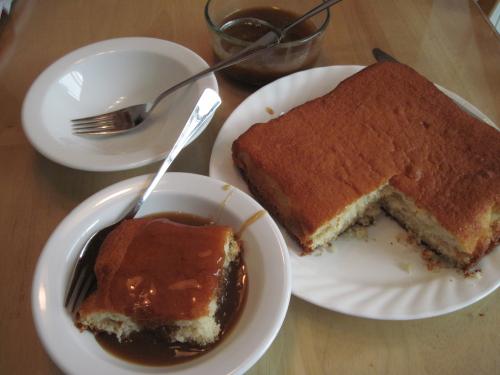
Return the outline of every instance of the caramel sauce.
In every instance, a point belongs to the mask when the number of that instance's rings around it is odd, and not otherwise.
[[[169,343],[167,325],[169,320],[194,319],[206,314],[214,288],[218,287],[222,277],[223,249],[226,227],[216,226],[221,229],[215,232],[213,222],[209,219],[181,213],[166,213],[153,216],[153,220],[139,230],[127,249],[123,260],[111,282],[111,295],[112,303],[118,310],[124,311],[135,320],[144,324],[147,329],[131,335],[125,342],[118,342],[115,336],[101,333],[95,336],[101,346],[109,352],[125,360],[146,365],[157,366],[176,364],[201,355],[217,345],[220,339],[214,344],[204,347],[191,344]],[[224,296],[219,296],[219,307],[216,318],[221,326],[221,338],[233,326],[239,316],[245,301],[247,286],[247,280],[244,262],[241,256],[228,271]],[[154,256],[155,262],[147,261]],[[183,256],[179,257],[178,252],[182,252]],[[154,327],[147,328],[152,322]],[[170,251],[177,251],[173,256]]]
[[[237,233],[236,232],[236,237],[240,238],[243,232],[252,224],[258,220],[266,214],[266,210],[260,210],[255,213],[246,220],[245,221],[241,226]]]
[[[253,85],[262,85],[284,75],[312,66],[318,56],[320,50],[318,41],[310,41],[286,47],[286,43],[301,40],[315,34],[317,28],[312,20],[306,20],[289,30],[282,41],[281,45],[259,56],[255,56],[246,61],[223,70],[226,75],[239,81]],[[235,19],[248,18],[257,18],[263,20],[280,29],[296,20],[300,15],[290,11],[274,7],[255,7],[236,11],[224,18],[220,24],[222,26]],[[256,41],[272,29],[260,23],[246,22],[232,24],[224,28],[224,33],[236,39],[251,42]],[[221,38],[220,43],[216,43],[214,47],[215,56],[219,61],[243,49],[240,43],[235,43],[227,38]]]
[[[213,225],[216,223],[212,219],[182,212],[164,212],[160,213],[148,215],[147,214],[146,218],[159,218],[168,219],[174,222],[194,226],[200,226]]]
[[[109,298],[116,311],[122,311],[139,323],[156,325],[170,320],[195,319],[208,314],[208,305],[214,290],[218,287],[224,260],[224,245],[230,228],[218,226],[195,226],[177,223],[165,218],[156,218],[149,221],[138,230],[128,247],[119,268],[114,274],[109,287]]]
[[[222,24],[223,25],[232,20],[244,18],[256,18],[267,22],[278,29],[282,29],[297,19],[300,15],[290,11],[274,7],[255,7],[236,11],[223,19]],[[270,28],[258,23],[242,22],[224,29],[225,33],[231,36],[245,41],[252,42],[257,40],[271,30]],[[299,40],[314,34],[316,29],[312,21],[306,20],[289,30],[282,41],[283,43]]]
[[[274,115],[275,112],[274,111],[271,107],[266,107],[265,109],[268,114],[270,115]]]

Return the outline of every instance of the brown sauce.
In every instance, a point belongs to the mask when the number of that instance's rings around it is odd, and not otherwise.
[[[237,11],[224,18],[222,25],[232,20],[246,18],[256,18],[267,22],[278,29],[282,29],[297,19],[300,15],[290,11],[274,7],[254,7]],[[245,22],[241,22],[223,29],[225,33],[231,36],[245,41],[252,42],[257,40],[271,30],[269,28],[259,23]],[[299,40],[307,37],[313,34],[316,30],[315,25],[309,19],[290,29],[285,36],[282,42],[289,42]]]
[[[195,215],[182,212],[163,212],[161,213],[147,215],[146,218],[165,218],[175,222],[188,225],[196,226],[215,225],[214,221],[210,218],[203,217]]]
[[[120,343],[115,336],[102,333],[96,335],[96,339],[103,348],[112,354],[122,359],[139,364],[153,366],[161,366],[177,364],[199,356],[214,348],[235,324],[241,314],[245,301],[247,292],[247,277],[244,262],[241,255],[229,270],[227,277],[227,284],[224,295],[219,297],[219,308],[216,315],[216,319],[222,328],[219,338],[215,343],[205,347],[200,347],[194,344],[169,343],[168,338],[168,331],[167,327],[151,330],[145,330],[131,335],[127,340]],[[193,215],[175,212],[177,213],[165,213],[149,216],[155,218],[165,218],[178,223],[196,226],[205,226],[214,224],[212,220]],[[119,297],[126,300],[126,295]],[[168,306],[160,306],[168,309]]]
[[[242,234],[247,228],[258,220],[266,214],[266,210],[260,210],[255,213],[247,219],[243,223],[236,234],[234,235],[239,238],[240,238]]]
[[[284,75],[312,66],[319,54],[319,44],[317,40],[287,46],[284,43],[302,40],[314,34],[318,30],[313,20],[306,20],[288,31],[281,45],[262,54],[253,57],[247,61],[238,64],[225,69],[224,73],[230,77],[242,82],[254,85],[261,85],[272,81]],[[221,24],[223,26],[232,20],[240,18],[257,18],[263,20],[280,29],[296,20],[300,15],[290,11],[274,7],[255,7],[237,11],[224,18]],[[271,30],[270,28],[258,23],[245,22],[241,23],[229,24],[224,29],[224,33],[232,37],[249,42],[255,41]],[[221,38],[221,42],[213,47],[217,59],[222,60],[237,52],[243,48],[241,44],[235,43],[227,38]]]

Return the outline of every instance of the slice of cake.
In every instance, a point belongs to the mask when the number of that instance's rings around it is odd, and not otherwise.
[[[267,123],[254,125],[233,143],[233,159],[254,194],[300,243],[306,253],[331,241],[375,207],[382,207],[422,241],[460,267],[465,268],[475,263],[500,240],[500,135],[498,131],[463,111],[429,81],[407,66],[395,63],[377,63],[345,80],[328,94],[304,104]]]
[[[100,250],[95,267],[97,282],[97,290],[82,303],[77,315],[77,323],[82,329],[113,334],[121,341],[136,331],[161,329],[171,342],[192,343],[204,346],[217,340],[222,329],[215,317],[226,283],[226,277],[230,266],[239,256],[240,250],[230,227],[216,225],[196,226],[181,224],[162,218],[144,218],[124,221],[106,238]]]

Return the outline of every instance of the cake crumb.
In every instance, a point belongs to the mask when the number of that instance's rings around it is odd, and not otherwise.
[[[328,244],[328,247],[326,247],[326,251],[329,253],[334,253],[336,252],[336,248],[331,244]]]
[[[268,114],[270,115],[274,115],[275,112],[274,111],[271,107],[266,107],[265,109]]]
[[[464,270],[463,273],[464,277],[470,279],[476,280],[480,280],[482,277],[482,273],[481,269],[476,269],[472,270]]]
[[[445,269],[454,268],[454,266],[443,257],[427,247],[424,243],[420,242],[419,239],[410,233],[405,232],[397,234],[396,240],[400,243],[404,242],[419,252],[422,259],[426,265],[428,271],[436,271],[441,269]]]
[[[426,248],[424,248],[421,253],[421,256],[425,263],[429,271],[437,270],[443,268],[445,268],[445,264],[442,261],[438,256],[438,255],[431,250]]]
[[[366,227],[361,225],[356,224],[348,228],[344,233],[344,235],[348,238],[361,239],[365,241],[368,241],[368,231]]]
[[[400,269],[404,271],[409,274],[411,273],[412,268],[412,264],[408,263],[399,263],[398,265]]]
[[[420,244],[416,237],[407,232],[402,232],[397,234],[396,239],[397,242],[400,243],[409,244],[407,245],[415,246]]]
[[[227,191],[232,187],[230,184],[225,184],[222,186],[222,190]]]

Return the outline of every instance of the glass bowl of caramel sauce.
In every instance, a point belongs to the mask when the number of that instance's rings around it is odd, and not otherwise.
[[[212,42],[214,54],[217,60],[225,59],[244,48],[274,28],[280,29],[286,26],[318,4],[323,0],[208,0],[205,7],[205,18],[212,35]],[[279,45],[254,56],[248,60],[225,69],[225,74],[231,78],[244,83],[259,86],[266,84],[280,77],[294,72],[312,67],[319,56],[323,34],[329,22],[330,14],[328,9],[296,26],[289,31]],[[251,22],[252,17],[267,22],[268,26],[261,22]],[[233,22],[238,19],[251,20],[247,22]]]

